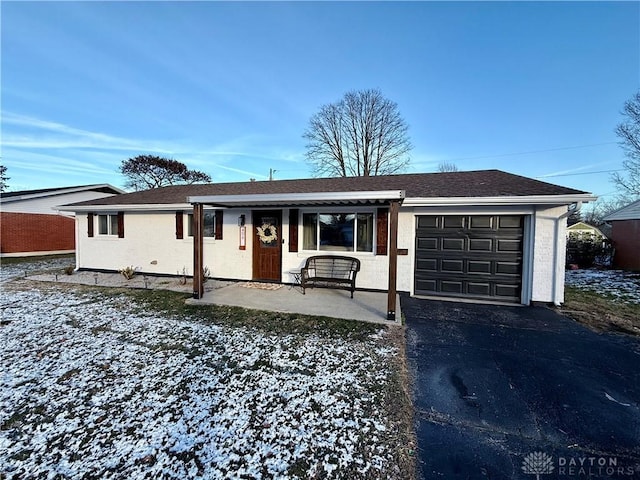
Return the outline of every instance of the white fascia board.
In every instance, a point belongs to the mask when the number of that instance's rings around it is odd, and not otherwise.
[[[102,188],[110,188],[122,194],[126,193],[125,191],[109,184],[97,184],[95,185],[78,187],[68,188],[61,188],[61,189],[44,192],[34,193],[26,193],[23,195],[12,197],[7,197],[2,199],[2,203],[8,203],[16,201],[23,201],[56,196],[81,192],[94,190]]]
[[[192,210],[193,206],[188,203],[182,203],[178,204],[138,204],[120,205],[116,204],[102,205],[84,205],[80,206],[64,205],[54,207],[54,209],[59,211],[82,212],[118,211],[131,212],[135,211],[139,212],[185,210]]]
[[[494,205],[555,205],[570,204],[578,202],[587,202],[596,200],[598,197],[590,194],[577,194],[575,195],[547,195],[525,196],[476,197],[420,197],[406,198],[403,203],[403,206],[468,206],[472,205],[476,206],[485,205],[489,206]]]
[[[309,202],[352,202],[373,201],[402,200],[405,196],[404,190],[386,190],[382,191],[328,192],[304,193],[270,194],[230,195],[218,195],[190,196],[186,198],[189,203],[212,204],[229,206],[236,205],[250,205],[301,204]]]

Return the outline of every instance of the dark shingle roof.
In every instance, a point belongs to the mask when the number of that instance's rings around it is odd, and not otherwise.
[[[91,184],[89,185],[84,185],[61,187],[27,190],[3,192],[0,195],[3,198],[9,198],[21,196],[44,194],[49,193],[53,195],[66,193],[71,190],[75,191],[78,190],[89,190],[107,193],[119,194],[121,191],[107,184]]]
[[[342,192],[393,190],[405,190],[407,198],[416,197],[485,197],[583,194],[588,193],[497,170],[483,170],[481,171],[409,174],[367,177],[345,177],[228,183],[184,185],[164,187],[78,203],[73,205],[83,206],[96,205],[185,204],[188,196],[219,195],[236,195],[292,193]]]

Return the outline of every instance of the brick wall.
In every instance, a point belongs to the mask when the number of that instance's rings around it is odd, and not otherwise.
[[[624,220],[612,221],[612,230],[611,237],[615,248],[614,267],[629,270],[640,270],[640,220],[637,219],[633,220]]]
[[[9,253],[45,252],[71,250],[75,250],[75,219],[59,215],[0,212],[0,252],[4,254]]]

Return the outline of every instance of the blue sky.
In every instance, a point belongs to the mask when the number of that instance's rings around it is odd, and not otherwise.
[[[267,178],[272,167],[277,179],[310,177],[302,135],[310,118],[321,105],[339,100],[347,90],[377,88],[396,104],[408,124],[412,145],[410,172],[434,172],[442,161],[454,162],[461,170],[496,168],[608,196],[616,190],[609,180],[610,171],[620,169],[624,157],[614,132],[624,103],[640,88],[640,2],[532,3],[506,2],[358,2],[354,3],[222,2],[2,2],[2,164],[7,166],[11,190],[95,183],[125,184],[117,171],[121,161],[143,153],[175,158],[221,182]]]

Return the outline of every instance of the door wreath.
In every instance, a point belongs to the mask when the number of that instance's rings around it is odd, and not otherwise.
[[[257,227],[257,231],[260,241],[266,244],[271,243],[278,239],[277,234],[277,230],[275,226],[271,224],[264,223],[261,227]]]

